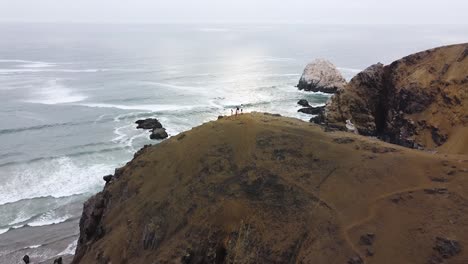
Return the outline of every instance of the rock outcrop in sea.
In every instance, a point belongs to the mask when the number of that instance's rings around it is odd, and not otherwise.
[[[137,129],[144,129],[151,130],[150,139],[159,140],[160,140],[164,139],[168,137],[166,130],[158,120],[154,118],[150,118],[142,120],[138,120],[134,123],[138,124]]]
[[[322,59],[316,59],[311,63],[306,66],[297,86],[299,90],[311,91],[312,92],[334,93],[338,90],[343,88],[346,84],[346,80],[332,63],[326,60]]]
[[[429,50],[410,55],[387,66],[376,64],[371,66],[353,78],[345,88],[338,91],[330,100],[323,113],[312,121],[319,123],[325,123],[330,128],[344,129],[347,120],[351,120],[361,135],[377,136],[386,141],[408,147],[425,148],[436,148],[449,142],[450,148],[457,148],[455,141],[468,142],[468,49],[468,44],[459,44]],[[459,149],[458,152],[468,152],[468,149]]]

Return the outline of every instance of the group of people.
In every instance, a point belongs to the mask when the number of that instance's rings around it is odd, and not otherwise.
[[[231,109],[231,116],[233,115],[237,116],[239,114],[243,114],[243,109],[241,104],[240,108],[238,105],[235,109],[235,112],[234,109]]]

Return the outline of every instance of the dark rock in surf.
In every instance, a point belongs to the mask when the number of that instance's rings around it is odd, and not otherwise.
[[[164,139],[168,137],[168,135],[165,129],[163,128],[156,128],[158,129],[153,129],[152,134],[151,132],[150,138],[154,140],[159,140]]]
[[[147,129],[151,130],[151,132],[150,139],[159,140],[164,139],[168,137],[166,130],[158,120],[154,118],[147,118],[149,119],[135,121],[137,122],[134,123],[138,124],[137,129]]]
[[[300,99],[302,100],[299,100],[297,104],[302,106],[305,107],[310,107],[310,105],[308,101],[304,99]]]
[[[321,113],[323,111],[324,107],[325,106],[320,106],[322,107],[308,107],[299,109],[298,112],[304,113],[306,114],[317,115]]]
[[[112,180],[113,176],[114,175],[106,175],[108,176],[104,176],[103,179],[106,183],[108,183]]]
[[[156,129],[164,127],[162,125],[157,119],[153,118],[149,118],[147,119],[142,120],[138,120],[135,122],[138,126],[137,125],[137,129]]]
[[[63,262],[62,257],[58,257],[60,258],[55,259],[53,263],[54,264],[63,264]]]
[[[30,257],[27,255],[25,255],[22,260],[27,264],[31,263],[30,262]]]

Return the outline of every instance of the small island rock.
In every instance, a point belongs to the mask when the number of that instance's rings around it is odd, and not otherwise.
[[[157,119],[153,118],[150,118],[142,120],[138,120],[134,123],[138,124],[137,129],[153,129],[162,128],[162,125]]]
[[[153,130],[150,136],[151,139],[158,140],[164,139],[168,137],[168,135],[165,129],[163,128],[156,128],[158,129],[153,129]]]
[[[326,60],[322,59],[316,59],[311,63],[306,66],[303,73],[297,86],[301,90],[316,92],[331,93],[335,93],[338,89],[342,89],[346,84],[346,80],[332,63]]]
[[[302,106],[305,107],[310,107],[310,105],[308,101],[304,99],[300,99],[302,100],[299,100],[297,104]]]

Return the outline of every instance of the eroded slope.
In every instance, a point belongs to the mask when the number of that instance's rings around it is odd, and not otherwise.
[[[262,114],[246,114],[236,118],[231,117],[208,123],[172,138],[158,145],[142,149],[131,162],[119,169],[103,191],[86,203],[81,223],[81,235],[74,263],[365,263],[443,263],[467,263],[468,252],[465,248],[468,243],[468,158],[461,156],[441,156],[403,148],[367,138],[342,132],[326,133],[318,126],[293,119]],[[462,250],[445,258],[437,246],[439,237],[459,244]]]

